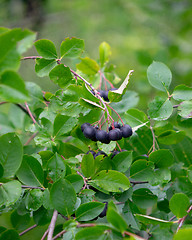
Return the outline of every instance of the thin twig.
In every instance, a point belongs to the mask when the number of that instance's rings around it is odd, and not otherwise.
[[[50,225],[49,226],[49,230],[47,240],[52,240],[54,230],[56,221],[57,220],[58,212],[55,210],[54,210]]]
[[[43,191],[45,190],[45,188],[39,187],[29,186],[25,185],[21,185],[22,188],[37,189],[39,189]],[[1,186],[1,182],[0,184]]]
[[[61,232],[54,236],[52,240],[55,240],[60,237],[65,233],[68,232],[66,230],[62,230]]]
[[[179,220],[179,225],[176,231],[177,233],[183,224],[185,220],[188,215],[189,214],[186,215],[182,218]],[[192,204],[187,211],[187,213],[191,213],[190,212],[192,209]]]
[[[3,101],[5,102],[0,102],[0,105],[8,103],[9,102]]]
[[[145,184],[150,182],[147,181],[130,181],[130,183],[134,185],[139,184]]]
[[[28,232],[29,231],[35,228],[36,226],[37,228],[37,224],[36,224],[32,226],[20,233],[19,232],[19,236],[21,236]]]
[[[37,132],[33,134],[27,141],[24,145],[25,146],[26,146],[35,138],[38,133],[39,132]]]
[[[40,56],[27,56],[29,57],[25,57],[21,58],[21,60],[25,60],[32,59],[43,58]]]
[[[25,104],[25,105],[28,112],[34,124],[36,124],[37,123],[34,117],[33,116],[33,115],[30,110],[28,105],[26,101]]]
[[[123,234],[124,235],[126,235],[134,237],[134,239],[147,240],[135,234],[125,231]]]
[[[45,239],[47,235],[49,230],[47,229],[44,233],[41,239],[42,240],[44,240]]]

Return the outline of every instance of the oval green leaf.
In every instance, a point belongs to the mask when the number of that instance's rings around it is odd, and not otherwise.
[[[130,185],[130,183],[127,177],[123,174],[117,171],[111,170],[105,171],[107,170],[103,170],[100,172],[92,179],[90,183],[92,182],[101,188],[107,191],[112,192],[121,192],[126,190],[129,189]]]
[[[105,206],[105,204],[100,202],[88,202],[90,203],[85,203],[83,204],[77,209],[75,214],[76,216],[77,221],[89,221],[93,219],[99,215],[103,210]]]
[[[63,64],[59,64],[50,71],[49,76],[50,78],[54,83],[59,85],[59,87],[63,88],[69,85],[72,79],[72,75],[70,70],[69,67],[65,67]]]
[[[43,187],[44,177],[43,169],[42,169],[41,165],[37,159],[31,156],[25,155],[24,154],[23,160],[21,166],[16,174],[19,180],[25,184],[30,186],[37,187]]]
[[[190,201],[188,197],[188,196],[183,193],[177,193],[173,195],[169,202],[169,207],[173,214],[176,215],[177,218],[181,218],[185,216],[186,214],[187,216],[187,211],[190,205]]]
[[[150,84],[150,85],[159,90],[162,91],[166,92],[168,90],[172,80],[172,74],[169,68],[164,64],[160,62],[155,62],[155,61],[148,67],[147,72],[147,74],[148,80]]]
[[[53,205],[56,210],[65,216],[70,216],[72,213],[74,209],[77,199],[75,191],[71,183],[68,181],[64,179],[60,179],[60,180],[54,183],[50,191],[50,198]]]
[[[157,168],[166,168],[172,165],[174,161],[174,159],[172,153],[171,154],[170,150],[166,149],[161,149],[156,151],[155,151],[150,154],[149,157],[149,161],[153,162]]]
[[[0,162],[4,169],[4,172],[3,177],[5,177],[5,178],[13,176],[19,168],[21,164],[22,160],[23,152],[23,148],[19,138],[18,137],[15,133],[9,133],[2,135],[0,138]]]
[[[180,101],[191,100],[192,98],[192,88],[191,88],[187,86],[182,84],[183,85],[180,85],[176,86],[172,94],[173,98],[178,101]]]
[[[83,51],[84,47],[84,41],[80,39],[74,38],[66,38],[65,41],[62,42],[60,48],[61,58],[66,57],[75,58],[79,56]]]
[[[57,54],[55,46],[52,41],[46,39],[43,39],[36,41],[34,44],[38,53],[39,53],[39,55],[46,59],[55,59],[57,58]]]

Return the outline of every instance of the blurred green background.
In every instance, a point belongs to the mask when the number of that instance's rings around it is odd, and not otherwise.
[[[146,109],[146,103],[150,101],[157,92],[149,86],[146,74],[147,68],[154,60],[163,62],[171,69],[173,76],[172,89],[179,84],[186,84],[192,87],[192,1],[190,0],[117,0],[99,0],[95,1],[91,0],[0,0],[0,25],[6,27],[14,28],[15,27],[28,28],[37,32],[37,39],[44,38],[53,41],[58,48],[64,38],[73,36],[84,39],[85,43],[85,54],[92,58],[97,60],[99,56],[98,51],[99,44],[104,41],[108,42],[111,46],[112,50],[111,62],[116,65],[116,71],[120,78],[124,79],[131,68],[135,71],[131,79],[129,89],[138,92],[140,97],[139,108]],[[22,62],[20,72],[25,80],[35,82],[41,86],[43,90],[53,92],[57,87],[47,78],[38,78],[34,70],[34,62],[31,60]],[[34,47],[25,54],[25,56],[37,54]],[[3,219],[5,226],[11,225],[8,219],[6,223]],[[33,239],[40,239],[35,237],[35,230],[33,230]],[[21,239],[28,239],[29,235],[27,234]],[[76,66],[69,62],[73,68]],[[41,231],[42,235],[45,227]]]
[[[160,61],[168,65],[173,74],[173,82],[171,88],[179,84],[183,83],[190,86],[192,82],[192,0],[137,0],[133,1],[125,0],[98,0],[96,1],[86,0],[5,0],[0,0],[0,25],[8,27],[19,27],[32,29],[37,32],[37,38],[45,38],[53,41],[58,48],[64,38],[73,36],[81,38],[85,40],[85,52],[90,58],[98,59],[98,50],[99,44],[103,41],[108,42],[112,48],[112,53],[111,62],[116,65],[116,71],[123,80],[130,69],[135,69],[129,88],[138,92],[140,96],[140,101],[139,105],[141,109],[145,109],[146,104],[153,96],[155,92],[149,85],[147,81],[146,72],[147,68],[153,60]],[[20,72],[26,81],[33,81],[37,83],[45,90],[54,91],[56,87],[46,78],[38,78],[35,73],[34,68],[34,62],[28,61],[24,61],[21,66]],[[34,47],[25,55],[31,55],[36,54]]]

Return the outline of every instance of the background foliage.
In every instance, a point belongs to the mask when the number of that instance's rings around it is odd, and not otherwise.
[[[3,183],[1,187],[2,226],[16,229],[19,233],[35,223],[40,227],[33,230],[33,238],[41,236],[46,229],[55,209],[64,215],[73,214],[73,209],[77,209],[75,215],[78,222],[88,221],[99,215],[104,207],[103,202],[113,200],[124,203],[123,207],[109,203],[107,218],[99,218],[96,222],[109,222],[115,238],[126,230],[153,239],[161,239],[162,233],[170,240],[178,225],[169,220],[174,216],[180,221],[185,220],[184,228],[180,230],[174,239],[180,239],[191,234],[191,216],[185,217],[189,209],[191,197],[191,106],[191,75],[190,20],[191,5],[190,1],[176,2],[168,1],[155,2],[151,1],[130,3],[126,1],[106,1],[101,4],[90,1],[45,1],[40,13],[41,18],[33,20],[33,14],[27,24],[38,31],[38,38],[46,38],[51,40],[37,41],[32,49],[28,51],[26,56],[38,54],[44,58],[36,58],[36,66],[30,60],[20,63],[20,59],[35,39],[35,34],[28,30],[14,29],[6,34],[6,29],[1,29],[1,48],[0,61],[1,79],[0,83],[1,102],[6,101],[17,104],[0,104],[1,155],[0,176]],[[102,66],[107,76],[116,87],[120,86],[130,69],[135,70],[127,89],[125,82],[122,101],[112,102],[111,106],[120,114],[124,122],[130,124],[135,133],[128,142],[125,138],[119,141],[120,147],[128,151],[120,153],[111,160],[111,156],[104,158],[100,157],[95,161],[91,155],[82,155],[90,149],[100,149],[109,154],[115,147],[111,143],[107,146],[100,144],[96,145],[84,137],[79,126],[86,121],[92,123],[99,120],[100,111],[94,108],[99,102],[86,88],[80,79],[75,80],[71,71],[62,64],[57,65],[57,60],[60,56],[65,64],[87,79],[97,88],[99,84],[97,73]],[[14,26],[24,22],[21,16],[22,5],[15,10],[13,1],[2,1],[1,20],[5,26],[13,26],[12,18],[15,21]],[[77,239],[94,234],[102,235],[107,226],[96,226],[92,230],[84,229],[77,234]],[[88,182],[93,188],[84,195],[79,193],[84,184],[83,178],[75,172],[80,163],[83,176],[89,178]],[[74,44],[68,38],[60,45],[64,38],[74,36],[85,39],[85,52],[79,57],[84,45],[82,40],[74,39],[77,48],[66,54],[66,47]],[[40,125],[32,124],[30,118],[25,114],[28,106]],[[63,218],[59,216],[55,233],[62,230]],[[118,93],[109,92],[109,100],[121,99]],[[73,221],[63,228],[76,233]],[[118,66],[113,72],[107,63],[109,59]],[[21,184],[36,188],[29,191],[21,188]],[[50,181],[54,182],[50,195],[50,201],[46,201],[49,197]],[[97,189],[96,199],[100,202],[92,202],[95,188]],[[112,54],[108,43],[99,44],[104,40],[112,45]],[[117,115],[110,110],[112,117],[117,120]],[[54,92],[60,88],[67,89],[64,95],[61,90]],[[65,192],[61,191],[62,186],[68,193],[67,200]],[[132,185],[124,180],[127,175]],[[36,140],[27,143],[31,136]],[[123,193],[119,194],[119,184]],[[119,178],[118,185],[113,183]],[[64,164],[62,157],[68,160]],[[103,55],[104,48],[108,55]],[[37,25],[39,20],[43,25]],[[26,239],[24,234],[20,239]],[[81,199],[82,205],[78,208]],[[140,128],[141,124],[147,125]],[[106,180],[105,185],[101,180]],[[147,115],[151,119],[150,124]],[[103,170],[109,170],[108,174]],[[139,186],[136,182],[142,182]],[[158,84],[163,81],[164,85]]]

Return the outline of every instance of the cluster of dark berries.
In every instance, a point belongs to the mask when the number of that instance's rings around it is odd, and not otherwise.
[[[108,96],[109,90],[98,90],[98,92],[102,98],[106,101],[109,101]],[[91,91],[94,96],[95,94],[93,90],[92,89]],[[111,88],[113,89],[109,89],[112,90],[117,90],[117,88]]]
[[[91,124],[89,123],[85,123],[81,125],[81,129],[85,137],[90,139],[93,141],[99,141],[102,143],[109,144],[111,140],[112,141],[115,141],[123,139],[121,138],[126,138],[131,136],[132,134],[132,129],[129,125],[125,124],[126,125],[122,126],[117,122],[114,122],[114,127],[113,129],[111,125],[108,129],[109,131],[107,132],[103,130],[98,129],[98,127],[91,126]]]

